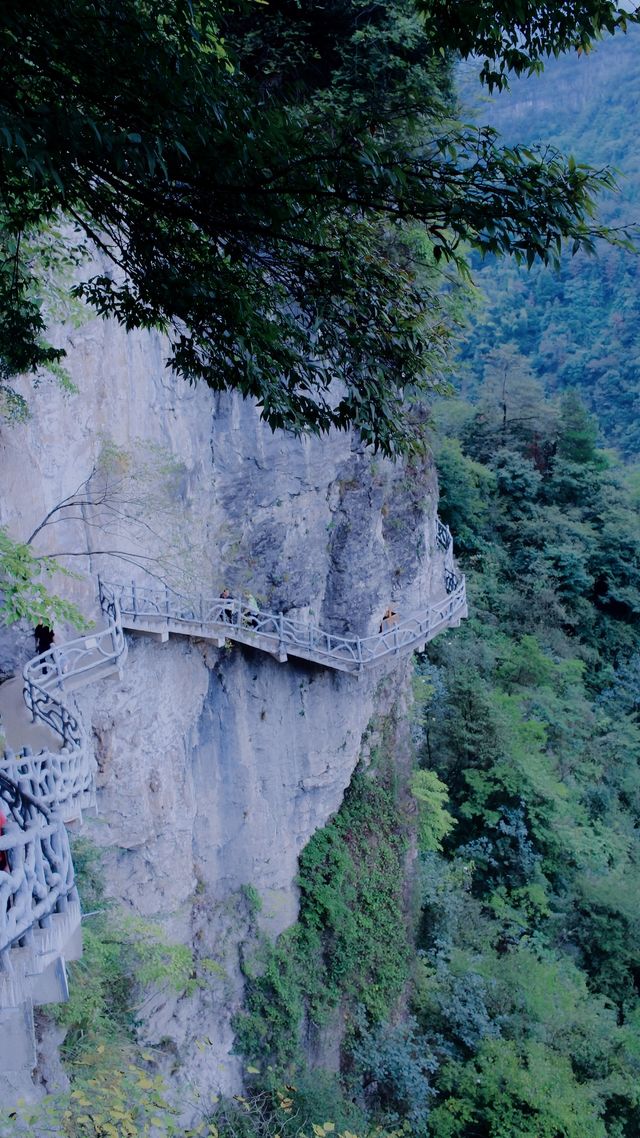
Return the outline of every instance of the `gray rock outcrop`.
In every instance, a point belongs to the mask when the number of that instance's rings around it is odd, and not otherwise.
[[[152,573],[175,586],[218,594],[223,587],[252,593],[267,608],[311,619],[337,632],[376,632],[387,606],[409,615],[443,594],[443,553],[435,548],[436,480],[428,459],[409,467],[373,456],[351,435],[298,439],[269,431],[252,404],[199,387],[193,390],[165,370],[160,337],[125,334],[112,323],[91,322],[73,333],[68,364],[79,393],[67,396],[48,380],[29,396],[33,417],[26,423],[3,426],[0,441],[4,486],[0,519],[14,538],[24,539],[67,497],[71,504],[54,512],[33,543],[37,552],[54,554],[79,577],[56,579],[53,583],[97,621],[95,573],[115,580]],[[86,824],[94,841],[103,847],[109,892],[131,912],[162,923],[168,938],[192,945],[196,957],[216,962],[208,980],[189,998],[158,990],[146,1001],[140,1034],[166,1056],[166,1069],[201,1096],[238,1089],[242,1072],[232,1047],[231,1017],[242,995],[239,950],[249,922],[242,887],[253,886],[263,899],[262,924],[275,934],[296,919],[296,860],[307,841],[336,811],[360,756],[367,725],[405,692],[410,663],[402,658],[390,675],[371,673],[362,680],[291,660],[284,664],[240,645],[218,650],[197,641],[158,641],[133,637],[123,679],[111,678],[83,691],[77,699],[96,746],[99,816]],[[10,670],[11,647],[3,643],[3,671]]]

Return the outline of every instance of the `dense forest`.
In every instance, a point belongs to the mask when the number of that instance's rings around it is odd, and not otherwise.
[[[301,921],[249,976],[248,1014],[239,1025],[239,1038],[261,1088],[287,1078],[293,1086],[278,1125],[322,1124],[324,1118],[361,1131],[376,1125],[439,1138],[580,1138],[636,1135],[640,1128],[640,966],[637,894],[640,727],[640,527],[636,473],[606,445],[633,459],[637,452],[637,256],[609,247],[596,259],[566,257],[557,275],[541,267],[528,273],[511,263],[473,264],[480,296],[461,350],[458,378],[463,397],[439,405],[433,439],[441,481],[441,514],[455,533],[472,600],[471,619],[439,641],[417,663],[414,717],[416,768],[407,781],[417,813],[418,862],[409,912],[399,870],[416,830],[389,724],[375,752],[375,771],[358,774],[334,823],[311,841],[301,863]],[[507,133],[550,139],[591,161],[614,161],[624,169],[623,196],[605,204],[613,224],[629,218],[639,195],[628,96],[637,82],[633,38],[604,46],[587,81],[582,59],[552,63],[545,79],[528,79],[500,97],[491,117]],[[302,1025],[317,1031],[338,1009],[347,1026],[339,1088],[305,1072],[300,1043]]]
[[[484,374],[515,367],[539,377],[550,391],[571,387],[579,389],[589,408],[596,412],[602,430],[601,442],[616,445],[628,459],[637,456],[639,448],[640,381],[638,377],[640,264],[637,253],[616,246],[600,247],[597,258],[567,251],[558,274],[534,266],[529,273],[511,262],[473,260],[474,275],[480,294],[470,330],[461,344],[459,377],[464,383],[465,367],[472,387]],[[480,121],[490,121],[509,143],[531,144],[546,141],[573,155],[577,163],[610,164],[617,172],[618,192],[604,197],[600,208],[612,227],[640,222],[640,164],[636,142],[635,107],[640,96],[640,79],[637,68],[638,34],[633,27],[626,36],[604,41],[591,55],[550,60],[542,77],[520,78],[507,93],[479,99],[476,79],[468,70],[462,71],[461,91]]]
[[[241,1042],[260,1079],[286,1078],[293,1084],[291,1113],[336,1120],[335,1098],[319,1092],[317,1075],[300,1074],[300,1026],[304,1015],[317,1026],[339,1007],[348,1024],[339,1123],[364,1130],[375,1124],[440,1138],[632,1137],[639,1129],[640,1022],[637,890],[640,727],[638,720],[640,524],[625,472],[596,447],[597,426],[573,392],[552,401],[531,383],[514,391],[505,421],[497,391],[443,410],[437,444],[444,517],[458,535],[474,609],[461,629],[438,640],[417,663],[415,719],[418,764],[409,782],[418,812],[419,861],[414,883],[418,896],[407,930],[400,871],[413,827],[390,737],[381,739],[374,772],[357,776],[335,821],[309,844],[301,864],[302,913],[299,924],[269,950],[249,983],[249,1013],[239,1026]]]

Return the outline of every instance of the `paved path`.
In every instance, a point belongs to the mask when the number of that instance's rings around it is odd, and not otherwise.
[[[18,752],[28,745],[33,751],[47,750],[54,752],[59,752],[63,744],[61,737],[40,720],[33,722],[25,703],[23,691],[23,677],[19,676],[5,682],[0,687],[0,732],[4,735],[6,747]]]
[[[238,642],[271,654],[284,664],[291,655],[335,670],[355,674],[409,652],[422,649],[427,642],[449,627],[456,627],[467,614],[465,579],[451,570],[444,576],[448,587],[445,595],[419,612],[405,617],[400,613],[391,620],[384,621],[379,632],[366,637],[357,637],[329,632],[313,624],[259,608],[255,602],[241,597],[185,597],[167,588],[100,582],[101,596],[117,601],[122,627],[130,632],[151,634],[165,642],[171,634],[210,640],[222,647],[226,641]]]

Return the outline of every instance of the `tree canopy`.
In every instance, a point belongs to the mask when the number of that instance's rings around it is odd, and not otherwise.
[[[594,38],[637,16],[618,12],[614,3],[497,5],[400,0],[372,4],[363,0],[275,0],[265,5],[256,0],[124,0],[116,6],[105,0],[6,0],[0,20],[0,239],[0,359],[4,377],[58,363],[64,353],[48,343],[37,235],[59,227],[59,242],[47,244],[46,265],[69,257],[67,223],[99,252],[99,268],[74,289],[102,315],[112,315],[127,328],[160,328],[169,335],[169,364],[185,378],[255,397],[268,424],[297,431],[356,425],[365,439],[389,454],[412,443],[409,407],[416,392],[436,385],[452,324],[439,279],[444,266],[463,271],[465,248],[545,262],[556,259],[564,240],[587,250],[606,230],[594,221],[594,194],[612,184],[611,174],[577,165],[554,150],[501,146],[494,130],[458,123],[447,62],[450,49],[486,56],[481,72],[488,84],[504,84],[505,68],[536,68],[546,52],[588,47]]]
[[[472,56],[484,57],[480,78],[490,87],[501,89],[507,86],[509,72],[519,75],[543,70],[543,58],[570,51],[589,52],[595,40],[619,30],[626,31],[628,25],[638,21],[638,7],[630,5],[628,9],[607,0],[570,0],[566,3],[525,3],[512,0],[453,0],[421,0],[421,8],[429,22],[433,23],[436,39],[448,49],[457,51],[465,58]]]
[[[523,361],[551,392],[576,387],[600,423],[603,438],[632,462],[640,452],[640,379],[637,362],[640,351],[640,263],[636,253],[612,245],[602,249],[597,258],[563,256],[560,272],[549,272],[541,265],[527,273],[508,260],[471,261],[474,282],[484,299],[468,313],[469,330],[461,340],[456,371],[466,387],[466,375],[480,377],[495,349],[517,350]],[[637,220],[640,215],[640,157],[637,146],[637,121],[633,111],[640,98],[640,77],[637,66],[640,30],[636,25],[626,36],[617,36],[600,45],[590,59],[564,56],[546,67],[544,78],[521,79],[509,91],[484,103],[483,110],[508,144],[516,139],[526,145],[543,136],[564,152],[577,152],[593,166],[615,161],[620,193],[603,196],[598,213],[610,226]],[[468,91],[472,91],[476,80],[470,74]]]

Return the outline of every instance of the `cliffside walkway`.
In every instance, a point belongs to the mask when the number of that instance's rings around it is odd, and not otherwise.
[[[264,610],[242,598],[185,598],[168,588],[100,582],[101,596],[117,601],[123,627],[130,632],[150,634],[165,642],[171,634],[210,640],[220,648],[228,641],[241,643],[266,652],[285,663],[290,655],[345,673],[359,674],[400,654],[418,650],[446,628],[458,625],[467,612],[465,579],[448,568],[445,572],[445,595],[420,613],[401,620],[395,619],[385,622],[380,632],[363,638],[330,633],[313,624]]]
[[[32,1005],[66,999],[65,959],[74,959],[81,953],[80,912],[65,824],[79,820],[83,809],[95,803],[93,759],[86,735],[69,695],[90,682],[121,672],[127,655],[126,631],[151,635],[164,642],[173,634],[212,641],[220,647],[230,640],[267,652],[283,663],[291,656],[354,675],[425,645],[446,628],[458,625],[467,612],[465,580],[453,568],[451,534],[438,522],[435,539],[447,556],[444,569],[444,596],[416,615],[384,622],[380,632],[363,638],[330,633],[313,624],[264,610],[245,598],[186,598],[167,588],[99,582],[99,598],[106,626],[35,656],[23,669],[23,693],[13,681],[1,686],[0,707],[13,735],[41,747],[35,754],[31,746],[5,750],[0,758],[0,880],[0,1067],[7,1071],[28,1069],[34,1055]],[[15,1040],[27,1041],[16,1051]],[[24,705],[36,727],[29,724]]]
[[[0,837],[0,858],[3,866],[0,875],[0,1008],[18,1007],[27,996],[36,1002],[38,995],[47,997],[46,984],[41,979],[51,964],[55,965],[65,945],[67,959],[78,954],[80,945],[75,933],[79,930],[80,912],[67,833],[62,817],[0,771],[0,796],[5,819]],[[53,990],[57,995],[60,979],[52,974]],[[38,1002],[51,1002],[45,998]]]
[[[68,997],[65,962],[81,955],[80,906],[75,886],[71,853],[65,824],[80,820],[83,809],[95,803],[92,754],[81,723],[67,695],[87,683],[121,670],[128,649],[116,605],[105,598],[102,605],[108,626],[31,658],[24,669],[22,693],[12,681],[2,686],[4,719],[11,723],[11,731],[35,742],[45,738],[48,744],[35,754],[30,746],[5,750],[0,757],[0,810],[5,818],[0,828],[0,1070],[4,1072],[30,1071],[35,1062],[32,1005],[58,1002]],[[33,731],[26,715],[25,704],[37,726]]]

